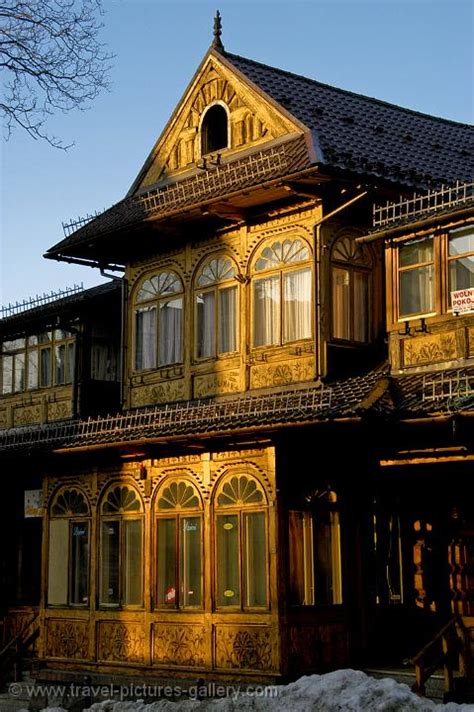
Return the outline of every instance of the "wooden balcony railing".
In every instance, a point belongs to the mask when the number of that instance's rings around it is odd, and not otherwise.
[[[412,687],[413,691],[422,696],[426,694],[426,683],[435,671],[442,669],[444,676],[444,697],[447,702],[457,691],[457,683],[459,679],[466,681],[470,679],[471,671],[470,639],[469,632],[460,616],[455,615],[413,659],[416,681]]]

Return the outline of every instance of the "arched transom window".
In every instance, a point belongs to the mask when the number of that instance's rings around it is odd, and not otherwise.
[[[268,606],[267,577],[268,556],[267,537],[267,501],[261,486],[254,478],[243,474],[229,476],[221,484],[215,497],[215,524],[216,606],[220,608],[264,608]]]
[[[311,298],[312,290],[311,279],[310,252],[308,247],[301,239],[285,239],[266,246],[259,255],[255,263],[255,275],[253,283],[253,346],[278,345],[311,337]]]
[[[132,487],[120,484],[112,486],[105,494],[101,507],[100,546],[100,604],[108,606],[141,606],[143,599],[143,568],[142,553],[143,523],[142,504],[136,491]]]
[[[202,608],[202,509],[201,500],[195,486],[184,480],[175,480],[162,487],[156,501],[156,582],[157,586],[156,593],[157,606],[163,608]]]
[[[232,260],[224,255],[207,260],[198,273],[196,281],[196,357],[201,358],[208,358],[215,357],[219,354],[231,353],[237,351],[237,286],[235,281],[236,269]]]
[[[81,491],[75,488],[63,488],[55,496],[50,506],[49,539],[48,605],[70,606],[86,606],[89,602],[89,569],[90,547],[90,509],[85,496]]]
[[[183,318],[183,286],[181,280],[174,272],[164,271],[143,280],[137,292],[135,300],[135,366],[137,370],[149,369],[182,362]]]
[[[363,343],[369,340],[369,285],[371,261],[368,252],[359,245],[352,236],[343,236],[337,240],[333,246],[331,258],[332,290],[332,338]]]

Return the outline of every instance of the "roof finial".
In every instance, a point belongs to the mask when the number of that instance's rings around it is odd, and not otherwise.
[[[214,18],[213,38],[212,47],[219,50],[224,51],[224,46],[221,40],[222,28],[221,15],[218,9]]]

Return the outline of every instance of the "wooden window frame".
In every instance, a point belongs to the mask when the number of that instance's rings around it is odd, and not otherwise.
[[[219,613],[226,613],[249,612],[260,613],[270,610],[270,557],[269,534],[269,508],[267,498],[262,486],[254,476],[242,473],[228,476],[223,480],[216,493],[213,509],[213,529],[212,544],[214,565],[213,570],[213,609]],[[218,572],[219,565],[218,556],[218,519],[225,516],[236,516],[239,528],[238,537],[238,573],[240,592],[240,603],[233,605],[222,606],[218,602],[219,597],[218,592],[219,579]],[[254,514],[264,514],[265,572],[265,590],[266,606],[252,606],[247,604],[249,589],[244,558],[247,554],[248,549],[245,522],[246,516]],[[218,497],[222,492],[223,486],[233,478],[242,476],[255,483],[262,496],[261,503],[243,503],[232,505],[218,503]]]
[[[227,259],[231,262],[236,274],[238,273],[237,267],[233,259],[229,256],[225,254],[217,254],[209,257],[201,265],[194,278],[194,285],[193,296],[194,305],[193,309],[194,317],[193,351],[195,363],[198,363],[235,357],[239,353],[240,333],[240,327],[239,312],[241,298],[238,284],[235,280],[235,275],[225,280],[219,279],[211,284],[200,287],[198,281],[206,266],[213,260]],[[213,325],[215,349],[213,355],[203,356],[198,355],[198,308],[197,299],[199,294],[214,293],[215,303],[214,323]],[[236,299],[235,314],[236,330],[235,337],[236,349],[232,351],[219,352],[219,323],[220,307],[219,292],[231,288],[236,290]]]
[[[136,374],[149,373],[149,372],[181,366],[184,362],[185,356],[185,331],[186,327],[185,312],[186,303],[185,300],[185,289],[182,277],[172,268],[163,268],[146,275],[141,278],[136,286],[132,309],[133,309],[133,319],[132,338],[133,342],[132,357],[132,372]],[[181,359],[168,364],[159,364],[160,342],[160,303],[167,302],[176,300],[181,299],[182,324],[181,327]],[[155,365],[149,367],[141,368],[137,367],[137,341],[138,337],[137,320],[137,313],[148,308],[155,308],[155,337],[156,359]],[[152,296],[148,299],[138,300],[138,294],[144,283],[163,274],[170,274],[174,276],[181,286],[181,290],[176,292],[171,292],[160,295]]]
[[[153,592],[154,602],[153,609],[163,611],[187,611],[191,612],[204,610],[205,592],[204,569],[205,565],[204,556],[204,530],[205,522],[202,501],[197,489],[193,483],[184,479],[167,479],[162,484],[158,493],[153,510],[154,531],[153,536]],[[184,605],[181,602],[182,565],[181,554],[182,546],[180,524],[185,518],[199,518],[201,529],[200,554],[201,558],[200,591],[200,604],[195,606]],[[175,577],[176,600],[175,605],[169,605],[158,603],[158,523],[161,520],[175,521],[176,525],[175,534],[175,550],[176,558],[174,579]],[[193,488],[194,494],[199,500],[199,506],[187,507],[179,506],[159,509],[158,504],[165,490],[174,482],[178,484],[183,483]]]

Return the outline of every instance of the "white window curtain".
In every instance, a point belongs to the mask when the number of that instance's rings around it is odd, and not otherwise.
[[[333,337],[337,339],[351,340],[350,327],[350,276],[348,270],[335,267],[332,268],[332,303],[333,325]]]
[[[353,339],[358,342],[366,343],[369,337],[368,328],[368,274],[363,272],[354,271],[354,302],[353,306],[354,312],[353,316],[354,332]]]
[[[143,307],[136,311],[136,369],[147,369],[156,367],[156,307]]]
[[[168,301],[164,301],[160,302],[159,323],[159,365],[163,366],[182,362],[182,324],[183,302],[182,297]]]
[[[256,280],[254,284],[254,345],[258,346],[278,344],[280,341],[280,276],[278,275],[262,279]]]
[[[219,353],[231,353],[237,351],[237,322],[236,318],[237,302],[237,287],[231,287],[219,290],[219,312],[218,335],[218,349]]]
[[[215,356],[215,295],[214,291],[205,292],[197,295],[197,358],[205,358]]]
[[[283,289],[284,295],[284,318],[283,341],[288,342],[311,337],[311,270],[305,269],[287,273],[283,275],[284,285]]]

